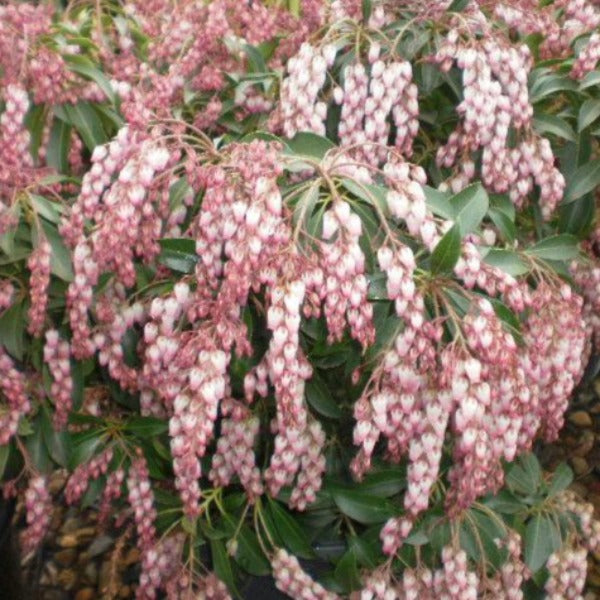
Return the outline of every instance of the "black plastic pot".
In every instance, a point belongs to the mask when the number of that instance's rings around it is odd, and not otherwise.
[[[6,500],[0,495],[0,600],[26,600],[23,591],[20,562],[16,535],[13,529],[12,522],[15,506],[14,500]]]

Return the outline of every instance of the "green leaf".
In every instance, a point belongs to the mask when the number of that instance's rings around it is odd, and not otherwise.
[[[488,214],[490,218],[506,242],[513,242],[516,238],[516,227],[514,223],[506,213],[498,209],[490,208]]]
[[[378,207],[383,214],[388,214],[389,212],[388,204],[386,199],[387,189],[381,186],[356,181],[346,178],[342,178],[341,182],[344,187],[358,198],[373,206]]]
[[[582,90],[600,85],[600,70],[595,70],[586,74],[586,76],[580,81],[579,86],[579,90]]]
[[[368,22],[372,12],[372,0],[362,0],[362,17],[364,22],[366,23]]]
[[[30,202],[34,210],[37,214],[42,216],[51,223],[59,224],[63,210],[60,204],[50,201],[44,197],[33,193],[29,193]]]
[[[70,444],[70,437],[66,431],[55,431],[51,419],[48,409],[45,405],[41,411],[41,422],[43,438],[49,454],[54,461],[62,467],[68,467]]]
[[[225,544],[221,540],[215,539],[211,539],[210,544],[212,560],[212,566],[218,578],[226,584],[229,591],[233,594],[239,597],[239,592],[237,589],[230,558],[226,550]]]
[[[484,262],[490,265],[498,268],[515,277],[529,272],[529,268],[525,262],[520,257],[517,253],[510,250],[491,248],[484,257]]]
[[[600,116],[600,100],[594,99],[588,99],[581,106],[578,116],[578,132],[580,132],[594,123]]]
[[[360,490],[366,494],[383,498],[390,497],[396,495],[406,487],[406,479],[404,471],[398,468],[387,468],[378,472],[369,472],[360,483]]]
[[[7,351],[11,355],[19,361],[23,359],[24,349],[24,334],[26,329],[24,303],[21,301],[15,303],[2,313],[0,317],[0,343]]]
[[[524,545],[524,552],[525,562],[532,572],[538,571],[544,565],[551,554],[561,546],[561,539],[560,532],[554,520],[547,514],[538,513],[532,517],[526,527]]]
[[[58,110],[57,116],[64,115],[66,122],[74,126],[77,130],[89,151],[93,151],[95,147],[104,143],[108,140],[101,121],[97,113],[89,102],[79,102],[75,105],[65,104],[55,108],[55,112]]]
[[[270,563],[265,556],[259,544],[255,533],[247,526],[243,524],[236,539],[238,543],[235,559],[237,563],[250,574],[259,576],[269,574],[271,571]]]
[[[109,100],[114,103],[116,98],[115,93],[110,82],[101,70],[97,68],[91,60],[85,56],[73,54],[68,54],[63,56],[64,60],[69,66],[70,70],[83,76],[90,80],[95,82],[104,93]]]
[[[0,480],[2,480],[7,466],[10,452],[10,445],[6,444],[1,446],[0,447]]]
[[[319,160],[323,158],[328,151],[335,147],[335,144],[326,138],[310,132],[301,132],[296,134],[293,138],[287,141],[287,145],[289,149],[289,153],[294,155],[310,157]]]
[[[311,407],[320,414],[326,417],[334,419],[338,419],[342,414],[341,410],[332,397],[330,391],[320,377],[315,373],[311,379],[306,384],[305,388],[306,400]]]
[[[73,273],[70,253],[64,243],[62,238],[55,225],[44,220],[40,220],[45,236],[51,247],[51,257],[50,261],[52,273],[64,281],[69,282],[73,280]]]
[[[573,481],[573,472],[569,466],[565,463],[561,463],[556,469],[552,476],[548,489],[548,495],[552,496],[568,488]]]
[[[25,445],[33,464],[36,469],[43,473],[47,473],[51,471],[53,467],[53,463],[49,455],[47,447],[44,440],[42,422],[41,424],[42,417],[39,412],[32,424],[33,433],[25,438]]]
[[[579,253],[578,243],[579,241],[576,237],[570,234],[561,234],[549,237],[542,240],[527,250],[528,253],[539,258],[553,260],[567,260],[575,258]]]
[[[461,237],[459,224],[455,223],[446,233],[434,249],[431,256],[431,268],[433,273],[447,272],[452,270],[459,258],[461,246]]]
[[[46,107],[43,105],[33,105],[27,113],[25,124],[30,133],[30,149],[31,155],[35,158],[36,162],[38,158],[39,148],[43,138],[47,117]]]
[[[600,183],[600,159],[596,159],[579,166],[571,175],[568,179],[563,199],[563,203],[571,202],[594,190]]]
[[[585,237],[591,228],[595,215],[595,200],[592,194],[587,194],[572,202],[559,205],[559,222],[558,227],[561,232],[573,234],[581,238]]]
[[[459,225],[461,237],[472,232],[477,228],[488,211],[489,201],[487,193],[480,183],[475,183],[467,187],[450,198],[449,202],[454,213],[454,221]]]
[[[101,445],[105,443],[105,438],[103,432],[95,429],[91,429],[79,434],[74,434],[72,442],[72,452],[69,458],[69,468],[72,470],[79,465],[90,460],[94,456]]]
[[[295,204],[292,219],[293,225],[297,226],[301,219],[302,223],[301,227],[305,230],[308,230],[308,223],[313,214],[316,205],[319,198],[319,185],[315,183],[311,185],[308,189],[301,194]]]
[[[195,248],[195,241],[188,238],[165,238],[158,241],[161,247],[161,251],[158,257],[159,262],[173,270],[184,273],[189,273],[193,272],[198,259]]]
[[[70,145],[72,126],[61,119],[55,118],[51,130],[46,155],[46,161],[49,166],[55,169],[60,173],[64,173],[68,171],[68,156]]]
[[[142,416],[136,416],[129,419],[125,425],[125,429],[138,436],[143,437],[150,438],[164,434],[168,431],[168,422],[163,419],[159,419],[154,417]]]
[[[292,516],[276,501],[268,496],[268,504],[270,513],[277,532],[289,550],[296,555],[302,558],[314,558],[314,552],[304,531]]]
[[[450,200],[449,195],[434,188],[428,186],[424,186],[424,190],[426,198],[426,203],[429,209],[436,215],[448,220],[454,220],[455,216],[455,212]]]
[[[538,78],[532,86],[530,92],[530,101],[534,104],[550,95],[554,96],[558,96],[557,92],[566,91],[574,91],[578,89],[578,84],[566,75],[560,75],[552,71],[550,74]]]
[[[506,481],[509,487],[513,490],[526,495],[535,494],[540,486],[542,481],[542,472],[538,461],[534,454],[528,453],[519,458],[517,462],[513,464],[506,476]]]
[[[394,511],[391,504],[377,496],[365,494],[365,493],[336,486],[331,492],[334,500],[341,512],[360,523],[367,524],[377,524],[385,521],[394,516]]]
[[[338,562],[335,569],[335,581],[340,584],[345,592],[349,592],[360,587],[361,583],[359,570],[358,569],[356,553],[354,548],[350,548],[342,557]]]
[[[533,120],[533,127],[540,135],[552,134],[571,142],[575,142],[577,138],[573,129],[567,121],[555,115],[538,114]]]
[[[526,504],[518,500],[516,496],[507,489],[502,489],[494,496],[492,496],[485,500],[484,504],[497,512],[505,514],[516,514],[523,511],[524,509],[528,508]]]

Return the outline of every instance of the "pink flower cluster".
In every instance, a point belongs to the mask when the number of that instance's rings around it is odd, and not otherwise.
[[[86,491],[88,487],[90,479],[94,480],[105,474],[113,457],[113,452],[111,448],[108,448],[99,454],[93,457],[89,462],[85,462],[76,467],[70,476],[65,487],[65,497],[68,504],[74,504],[81,498]]]
[[[380,48],[378,44],[373,44],[369,50],[370,76],[363,64],[359,63],[347,66],[344,71],[344,87],[334,89],[334,101],[342,107],[338,132],[341,147],[348,147],[357,161],[376,166],[385,160],[388,152],[388,141],[390,134],[390,124],[387,119],[391,112],[393,122],[396,128],[395,139],[395,146],[399,152],[407,156],[412,155],[412,142],[418,131],[418,114],[417,87],[412,81],[412,67],[407,61],[392,61],[379,58]]]
[[[582,314],[582,298],[574,293],[571,288],[566,284],[557,289],[541,282],[532,295],[532,310],[524,330],[524,339],[529,351],[524,358],[524,367],[529,385],[533,384],[539,395],[537,414],[537,419],[546,440],[555,440],[564,422],[564,415],[571,393],[581,377],[586,364],[586,348],[588,336]]]
[[[0,233],[4,232],[9,227],[14,224],[14,216],[10,211],[15,191],[26,186],[30,179],[33,166],[33,160],[29,150],[30,138],[29,132],[25,126],[25,117],[30,105],[27,91],[18,84],[10,83],[3,90],[5,107],[0,119]],[[10,201],[8,206],[6,200]]]
[[[11,281],[7,279],[3,280],[0,280],[0,314],[7,308],[11,306],[13,300],[14,292],[14,287]]]
[[[0,389],[7,402],[6,407],[2,407],[2,412],[0,412],[0,445],[5,445],[17,432],[19,422],[21,417],[27,414],[31,409],[31,404],[26,384],[26,380],[24,374],[15,368],[14,362],[2,346],[0,346]]]
[[[154,504],[154,497],[151,486],[146,460],[141,454],[134,460],[130,467],[127,479],[128,495],[128,501],[133,510],[138,539],[138,546],[142,552],[141,569],[139,585],[136,591],[136,597],[140,600],[154,600],[156,596],[156,590],[161,582],[161,575],[156,563],[157,556],[153,549],[156,543],[156,533],[155,529],[156,511]]]
[[[589,39],[580,52],[573,64],[571,72],[571,76],[576,79],[582,79],[588,73],[594,70],[600,59],[600,35],[596,32],[589,37]]]
[[[314,501],[316,492],[320,488],[325,462],[321,453],[324,437],[319,421],[310,421],[304,397],[304,383],[312,374],[312,368],[304,356],[299,344],[299,334],[302,304],[305,296],[305,284],[300,281],[295,281],[284,287],[275,287],[271,293],[271,303],[267,315],[267,327],[273,332],[268,351],[265,356],[266,373],[275,389],[277,415],[273,425],[275,436],[274,451],[268,468],[265,473],[265,480],[271,495],[276,496],[284,485],[292,484],[298,471],[301,471],[296,486],[292,492],[292,505],[303,510],[307,504]]]
[[[43,539],[48,529],[52,512],[52,500],[47,487],[47,482],[44,476],[36,475],[29,479],[27,490],[25,492],[25,503],[27,527],[23,532],[21,539],[22,546],[25,553],[31,552],[37,548]]]
[[[508,551],[508,558],[492,578],[485,578],[480,581],[480,598],[492,600],[524,600],[524,594],[521,588],[524,581],[530,577],[529,569],[525,565],[521,556],[521,552],[522,544],[520,535],[511,529],[505,539],[500,542]]]
[[[304,600],[339,600],[338,595],[325,589],[305,572],[300,565],[297,558],[281,548],[277,548],[271,561],[275,583],[278,589],[292,598],[301,598]]]
[[[29,256],[27,260],[27,266],[31,272],[31,277],[29,283],[29,293],[31,297],[31,305],[27,314],[29,321],[27,329],[31,335],[40,336],[44,328],[44,322],[46,318],[46,309],[48,305],[48,287],[50,284],[50,260],[52,249],[46,239],[42,239],[38,245]]]
[[[402,220],[406,225],[408,232],[414,237],[421,240],[429,250],[433,250],[441,238],[440,232],[431,212],[427,207],[425,193],[423,187],[427,181],[426,173],[421,167],[404,161],[399,157],[391,153],[383,169],[386,183],[389,189],[386,195],[387,206],[393,218]]]
[[[341,340],[347,319],[351,335],[365,347],[373,344],[375,332],[372,322],[373,311],[372,306],[367,300],[368,282],[365,275],[365,258],[359,242],[362,231],[362,222],[359,216],[352,211],[349,204],[341,200],[333,201],[332,208],[323,215],[323,241],[320,245],[322,256],[324,303],[324,313],[329,334],[328,338],[330,342]]]
[[[437,165],[450,168],[458,163],[458,171],[442,187],[449,188],[456,192],[464,188],[475,176],[473,153],[481,149],[482,181],[492,192],[507,193],[518,207],[522,206],[533,189],[534,182],[540,189],[540,204],[544,218],[548,220],[562,197],[565,185],[564,177],[554,165],[554,156],[548,140],[536,136],[531,129],[532,106],[529,101],[527,79],[532,63],[529,48],[525,45],[515,48],[493,37],[476,46],[462,41],[458,30],[451,30],[433,59],[444,70],[450,69],[454,59],[463,72],[464,99],[456,109],[462,118],[457,128],[450,136],[446,145],[439,147],[437,154]],[[520,132],[520,140],[514,148],[509,147],[508,136],[511,126]]]
[[[173,456],[173,466],[176,478],[175,484],[180,493],[184,505],[184,509],[189,518],[193,518],[199,514],[199,505],[200,491],[198,483],[201,473],[200,459],[205,453],[211,439],[219,405],[225,394],[225,374],[228,362],[228,358],[224,352],[219,350],[202,350],[198,358],[198,364],[189,371],[189,392],[176,395],[173,405],[173,414],[169,421],[169,433],[171,437],[171,452]]]
[[[45,335],[46,341],[43,352],[44,356],[44,361],[47,365],[53,380],[51,385],[50,396],[54,403],[55,412],[53,418],[54,427],[58,430],[64,429],[67,423],[68,417],[71,411],[72,405],[73,381],[71,375],[70,357],[71,355],[69,342],[60,339],[57,330],[48,330]]]
[[[289,59],[287,66],[288,76],[282,81],[280,96],[279,114],[274,118],[280,121],[285,136],[290,138],[300,131],[311,131],[321,135],[325,135],[325,121],[327,113],[327,104],[318,100],[318,96],[326,81],[327,68],[332,66],[336,55],[335,46],[325,46],[321,48],[316,48],[305,42],[301,47],[297,55]]]
[[[585,548],[573,549],[568,547],[552,554],[547,561],[546,566],[549,572],[549,576],[545,586],[547,600],[581,600],[586,580],[587,566],[587,552]]]
[[[212,466],[209,477],[215,486],[225,486],[229,484],[233,476],[237,475],[246,492],[248,498],[252,502],[263,493],[263,489],[260,472],[255,463],[254,446],[260,425],[259,419],[251,414],[247,407],[232,401],[222,403],[222,413],[231,413],[231,418],[224,418],[221,422],[221,431],[217,443],[217,447],[212,459]],[[230,411],[228,405],[232,405]]]

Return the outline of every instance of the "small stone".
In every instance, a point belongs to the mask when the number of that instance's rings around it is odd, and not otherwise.
[[[86,566],[84,570],[84,576],[87,582],[93,585],[97,584],[98,574],[98,570],[97,565],[93,562],[89,562]]]
[[[77,551],[73,548],[66,548],[66,549],[59,551],[55,553],[54,558],[60,565],[65,566],[69,566],[74,562],[77,557]]]
[[[580,440],[577,446],[570,451],[570,454],[573,456],[586,457],[590,451],[594,448],[595,444],[596,438],[595,434],[590,430],[586,429],[582,433]]]
[[[108,589],[111,582],[111,566],[110,561],[106,561],[101,565],[98,578],[98,587],[101,592],[105,592]]]
[[[70,533],[76,530],[81,527],[81,520],[76,517],[67,518],[62,527],[61,530],[62,533]]]
[[[568,418],[570,422],[579,427],[590,427],[593,425],[593,421],[589,413],[583,410],[579,410],[570,414]]]
[[[587,487],[581,483],[577,481],[572,483],[569,487],[569,489],[577,494],[580,498],[585,499],[587,496],[589,491]]]
[[[584,458],[575,456],[570,459],[571,464],[574,471],[576,475],[584,475],[589,471],[589,467],[587,462]]]
[[[58,570],[56,566],[52,562],[48,562],[44,567],[42,574],[40,578],[40,584],[43,586],[47,586],[51,587],[55,586],[57,581],[58,575]]]
[[[72,569],[65,569],[60,571],[58,575],[57,581],[64,589],[68,590],[72,589],[75,585],[77,581],[77,573]]]
[[[79,545],[79,541],[76,535],[71,534],[67,534],[62,536],[59,540],[59,546],[66,548],[74,548]]]
[[[85,538],[91,538],[95,536],[97,532],[95,528],[93,527],[82,527],[74,532],[78,539],[82,540]]]
[[[50,478],[48,486],[48,490],[50,494],[54,495],[58,493],[62,490],[66,483],[68,476],[66,470],[62,469],[61,470],[55,471]]]
[[[124,558],[122,562],[126,567],[132,564],[138,563],[140,558],[140,551],[136,548],[131,548],[127,553]]]
[[[95,591],[94,589],[90,587],[80,589],[75,596],[75,600],[93,600],[95,597]]]
[[[107,535],[101,535],[96,538],[90,545],[87,550],[89,557],[94,557],[103,553],[110,548],[113,544],[113,538]]]

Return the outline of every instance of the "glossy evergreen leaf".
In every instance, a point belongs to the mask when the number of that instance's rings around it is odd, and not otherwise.
[[[532,572],[536,572],[544,565],[551,554],[561,546],[561,536],[556,523],[552,516],[544,513],[536,513],[529,521],[526,528],[524,542],[524,556],[526,564]]]
[[[537,114],[533,120],[533,127],[539,134],[544,135],[551,134],[571,142],[575,142],[577,138],[573,129],[569,123],[564,119],[555,115],[547,114]]]
[[[304,558],[313,558],[315,554],[304,531],[291,514],[276,501],[268,496],[268,507],[275,527],[280,537],[288,549],[297,556]]]
[[[544,259],[555,260],[569,260],[578,256],[579,252],[578,245],[579,241],[575,236],[568,234],[561,234],[549,237],[542,240],[527,250],[528,254]]]
[[[237,563],[246,571],[251,574],[259,576],[267,574],[271,572],[270,564],[263,552],[257,539],[256,535],[247,525],[243,525],[240,530],[236,539],[238,543],[235,558]]]
[[[294,137],[287,141],[287,146],[289,149],[289,153],[300,157],[304,156],[319,160],[323,158],[328,151],[336,146],[328,139],[314,133],[308,132],[299,132]]]
[[[391,504],[377,496],[364,493],[361,491],[357,491],[340,487],[336,487],[330,491],[334,500],[341,512],[360,523],[367,524],[373,524],[382,523],[394,515],[394,511]]]
[[[490,265],[498,268],[515,277],[529,272],[529,268],[526,264],[515,251],[493,248],[484,255],[484,262]]]
[[[60,173],[66,173],[68,170],[68,156],[70,145],[72,126],[61,119],[55,118],[50,133],[50,137],[46,154],[46,161],[49,166],[55,169]]]
[[[574,475],[572,469],[565,463],[561,463],[556,469],[552,475],[548,489],[548,495],[552,496],[568,488],[573,481]]]
[[[486,214],[489,206],[489,199],[486,191],[480,183],[476,183],[468,186],[450,198],[449,202],[452,208],[454,215],[453,219],[460,229],[461,238],[476,230]]]
[[[307,381],[305,388],[306,400],[311,407],[320,414],[331,419],[337,419],[341,416],[342,411],[333,398],[328,388],[316,372],[311,379]]]
[[[187,238],[164,238],[158,241],[161,247],[161,251],[158,257],[158,261],[162,264],[175,271],[183,273],[190,273],[194,271],[195,266],[198,261],[198,255],[196,254],[195,241]]]
[[[226,585],[229,591],[237,597],[241,597],[237,588],[230,557],[227,552],[225,545],[221,540],[215,539],[211,539],[210,544],[213,569],[218,578]]]
[[[431,268],[433,273],[438,273],[451,271],[457,262],[460,255],[461,241],[461,236],[459,224],[454,224],[446,233],[439,242],[433,251],[431,257]]]
[[[594,123],[600,116],[600,100],[596,99],[587,99],[581,106],[578,116],[578,132],[582,131]]]
[[[567,185],[564,194],[563,203],[571,202],[594,190],[600,183],[600,159],[595,159],[578,167],[567,179]]]

